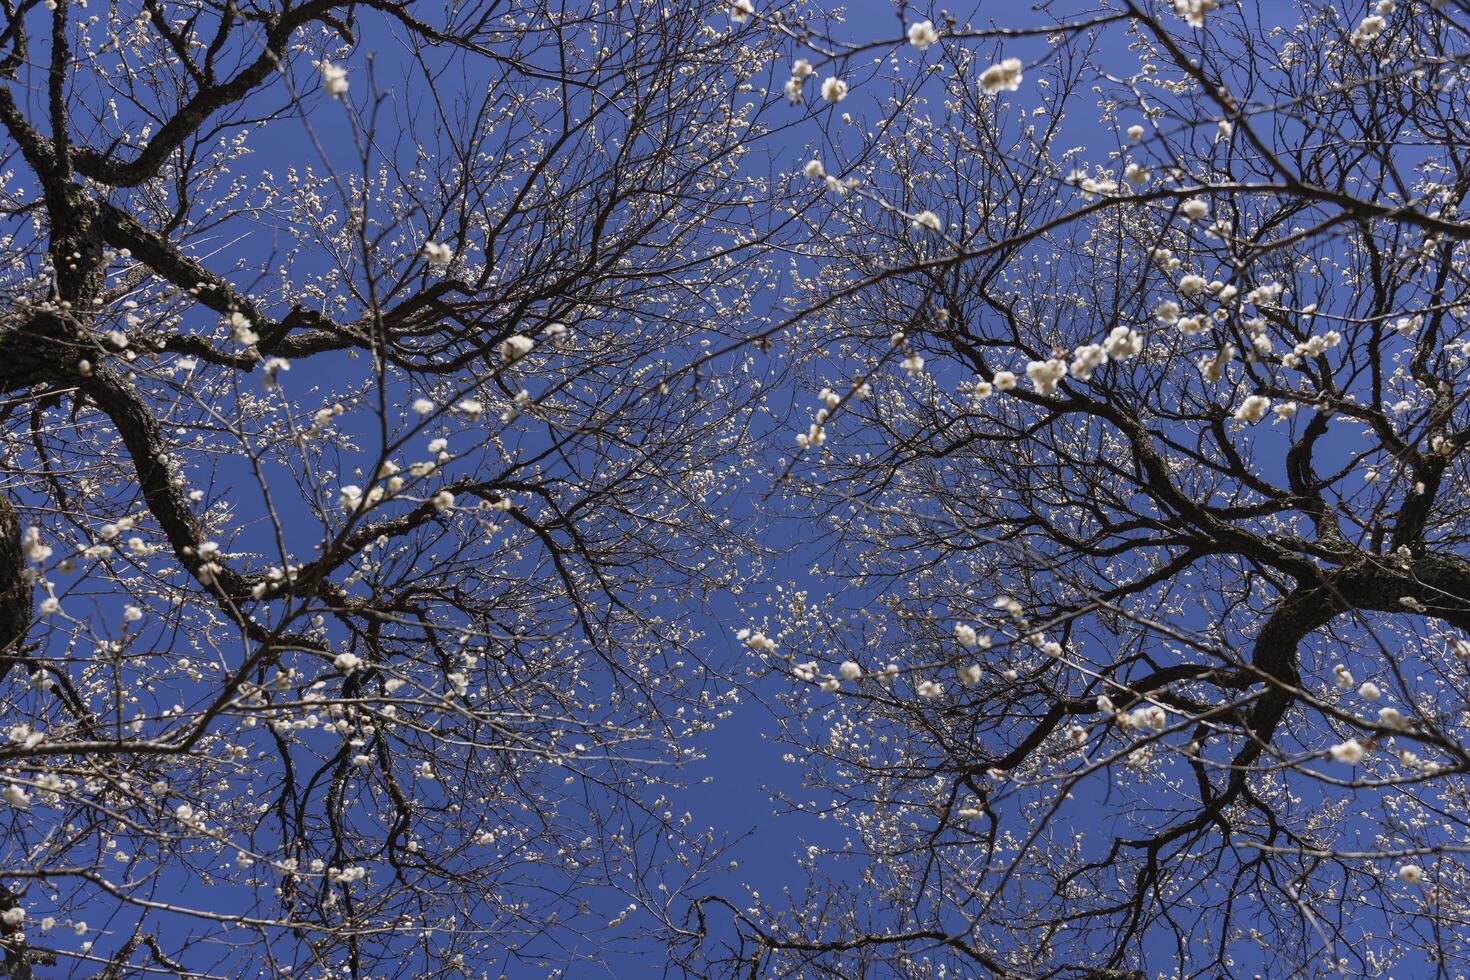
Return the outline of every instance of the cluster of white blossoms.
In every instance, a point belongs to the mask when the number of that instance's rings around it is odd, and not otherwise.
[[[755,12],[751,0],[730,0],[728,13],[731,21],[737,24],[744,24],[748,22]]]
[[[1026,367],[1026,373],[1038,395],[1051,396],[1067,372],[1067,362],[1060,358],[1052,358],[1044,361],[1030,361]]]
[[[1354,29],[1349,38],[1350,45],[1355,48],[1361,48],[1366,47],[1381,36],[1387,25],[1386,18],[1381,14],[1372,14],[1364,17]],[[1393,8],[1393,4],[1389,1],[1386,5],[1390,13]],[[1381,3],[1378,6],[1381,11],[1385,4]]]
[[[803,58],[794,61],[790,77],[785,84],[784,89],[789,101],[794,105],[804,101],[804,88],[806,80],[814,75],[815,69],[809,61]]]
[[[422,253],[430,265],[436,267],[445,267],[453,260],[454,254],[453,250],[449,245],[432,241],[426,241],[422,249]]]
[[[777,647],[776,643],[760,631],[754,631],[748,628],[743,628],[736,633],[736,638],[744,643],[747,648],[759,653],[770,653],[775,651]]]
[[[818,447],[826,442],[827,435],[825,425],[832,413],[841,403],[841,396],[829,387],[823,387],[817,396],[823,405],[814,415],[814,420],[805,433],[798,433],[796,440],[799,447],[803,449]]]
[[[1206,15],[1217,8],[1219,0],[1174,0],[1173,5],[1175,13],[1180,17],[1190,26],[1196,28],[1205,27]]]
[[[1262,421],[1271,404],[1269,397],[1261,395],[1249,395],[1237,407],[1233,414],[1235,420],[1243,423],[1252,424]]]
[[[980,75],[979,82],[982,90],[988,94],[995,94],[1002,91],[1018,91],[1023,77],[1023,64],[1019,58],[1011,57],[988,66]]]
[[[322,60],[317,66],[321,75],[324,90],[330,97],[339,98],[347,93],[350,84],[347,80],[347,70],[343,67],[334,64],[328,60]]]
[[[1161,705],[1146,705],[1129,712],[1116,714],[1113,720],[1117,727],[1125,731],[1163,731],[1168,725],[1168,713]],[[1099,698],[1100,705],[1103,698]]]
[[[803,168],[803,172],[808,179],[821,180],[827,190],[839,195],[844,194],[853,187],[857,186],[858,182],[857,178],[848,178],[845,182],[827,173],[820,160],[815,158],[808,161]]]
[[[1335,330],[1310,337],[1306,341],[1296,344],[1292,352],[1282,356],[1281,361],[1284,366],[1291,368],[1299,367],[1303,359],[1317,358],[1327,351],[1338,346],[1342,340],[1341,334]]]
[[[972,625],[965,623],[957,623],[953,630],[956,641],[966,650],[989,649],[993,642],[989,635],[981,634]]]
[[[1114,327],[1102,343],[1081,345],[1074,349],[1070,357],[1063,355],[1028,362],[1024,371],[1038,395],[1052,396],[1060,383],[1068,374],[1080,381],[1089,381],[1098,369],[1110,360],[1123,361],[1138,355],[1143,350],[1143,337],[1134,329],[1124,326]],[[969,384],[969,390],[975,401],[983,400],[994,394],[1013,390],[1017,386],[1018,374],[1010,371],[996,371],[990,381],[980,380]]]

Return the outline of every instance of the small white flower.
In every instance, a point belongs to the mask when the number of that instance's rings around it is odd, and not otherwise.
[[[1355,738],[1332,746],[1329,751],[1333,759],[1344,764],[1355,765],[1363,758],[1366,753],[1362,745]]]
[[[842,663],[839,667],[839,674],[842,679],[850,681],[857,681],[862,675],[862,670],[859,664],[849,660]]]
[[[264,362],[262,383],[265,388],[276,388],[279,383],[277,376],[279,372],[291,370],[291,365],[287,359],[279,357],[271,357]]]
[[[1233,417],[1238,421],[1249,423],[1259,422],[1265,415],[1270,406],[1270,399],[1261,395],[1251,395],[1244,399],[1235,411]]]
[[[1082,381],[1090,380],[1096,369],[1106,362],[1108,355],[1103,346],[1093,344],[1081,346],[1075,349],[1072,361],[1069,369],[1072,376]]]
[[[907,32],[908,42],[919,51],[925,51],[939,40],[939,33],[930,20],[920,21],[910,25]]]
[[[427,241],[423,247],[422,252],[430,265],[442,267],[447,265],[453,260],[454,254],[450,245]]]
[[[1026,372],[1039,395],[1049,396],[1054,393],[1060,380],[1065,376],[1067,368],[1066,362],[1060,359],[1053,358],[1045,361],[1032,361],[1027,364]]]
[[[334,658],[333,664],[335,668],[345,674],[350,674],[361,666],[362,661],[360,657],[350,652],[345,652],[338,655]]]
[[[827,176],[821,160],[816,159],[811,159],[804,167],[804,172],[807,177],[811,179],[823,179]]]
[[[17,809],[27,809],[31,802],[31,797],[23,788],[13,783],[8,785],[0,793],[6,803]]]
[[[1345,690],[1349,689],[1353,686],[1354,680],[1353,676],[1342,664],[1338,664],[1334,668],[1335,683],[1337,688],[1341,690]]]
[[[1370,681],[1365,681],[1358,689],[1358,694],[1363,700],[1371,702],[1377,701],[1381,696],[1381,692],[1377,685]]]
[[[913,227],[930,231],[936,233],[942,232],[943,223],[936,213],[927,209],[914,216],[912,223]]]
[[[1013,390],[1016,386],[1018,380],[1015,373],[1008,371],[999,371],[994,374],[992,379],[995,390],[1002,392]]]
[[[1369,44],[1382,34],[1386,26],[1386,21],[1384,17],[1377,15],[1368,15],[1357,26],[1352,33],[1349,40],[1353,47],[1360,48]]]
[[[531,352],[535,346],[535,341],[531,338],[521,334],[514,334],[500,343],[500,354],[507,364],[514,363]]]
[[[1386,706],[1379,709],[1378,716],[1379,725],[1393,729],[1402,729],[1408,727],[1408,720],[1397,708]]]
[[[447,490],[443,490],[436,494],[432,499],[432,503],[436,510],[441,512],[446,511],[454,506],[455,500],[453,493]]]
[[[1179,282],[1179,290],[1186,298],[1191,298],[1205,292],[1208,288],[1208,281],[1201,276],[1194,274],[1189,274],[1182,277]],[[1161,304],[1161,310],[1165,306]]]
[[[729,14],[731,21],[737,24],[745,24],[755,12],[751,0],[731,0]]]
[[[348,91],[347,70],[324,59],[318,66],[321,74],[324,89],[330,97],[340,97]]]
[[[1119,326],[1112,330],[1103,344],[1103,349],[1107,356],[1117,360],[1127,359],[1140,353],[1142,349],[1142,336],[1127,326]]]
[[[25,917],[25,911],[23,907],[15,906],[0,912],[0,920],[5,926],[13,928],[20,926]]]
[[[1191,198],[1184,201],[1180,207],[1181,213],[1190,220],[1199,220],[1209,215],[1209,207],[1207,202],[1200,198]]]
[[[1176,14],[1183,19],[1190,26],[1194,28],[1204,28],[1206,14],[1216,8],[1218,0],[1174,0],[1173,4]]]
[[[421,416],[426,416],[434,412],[435,408],[435,404],[427,398],[418,398],[412,404],[412,410],[417,414]]]
[[[939,682],[932,680],[923,680],[916,687],[916,693],[921,697],[928,699],[933,699],[942,696],[943,692],[943,685]]]
[[[1398,871],[1398,877],[1407,884],[1416,885],[1423,883],[1425,873],[1422,867],[1412,863],[1401,866]]]
[[[1012,57],[991,65],[982,72],[979,81],[982,88],[987,94],[994,94],[1000,91],[1017,91],[1023,78],[1021,59]]]
[[[1126,132],[1128,139],[1135,142],[1141,139],[1145,133],[1145,128],[1141,125],[1136,124],[1129,127]]]
[[[821,95],[826,102],[834,104],[841,102],[846,96],[848,92],[848,84],[844,81],[835,77],[830,77],[823,81],[821,88]]]
[[[259,335],[253,331],[250,320],[244,314],[237,311],[230,314],[225,319],[225,323],[231,332],[232,339],[243,346],[249,346],[259,342]]]

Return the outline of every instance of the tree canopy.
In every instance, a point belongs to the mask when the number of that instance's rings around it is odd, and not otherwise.
[[[193,976],[1184,977],[1465,975],[1470,938],[1470,293],[1467,288],[1470,7],[1458,0],[1112,0],[964,10],[904,2],[437,0],[427,3],[11,0],[0,32],[0,425],[0,976]],[[753,828],[721,809],[719,793],[767,796],[772,814]],[[789,771],[767,773],[755,742]]]

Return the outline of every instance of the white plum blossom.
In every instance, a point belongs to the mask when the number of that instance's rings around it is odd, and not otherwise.
[[[1209,282],[1201,276],[1196,274],[1187,274],[1180,279],[1179,284],[1180,292],[1187,298],[1195,297],[1208,290]]]
[[[1416,864],[1409,863],[1401,866],[1398,870],[1398,877],[1407,884],[1414,885],[1419,885],[1424,881],[1425,873],[1422,867]]]
[[[1027,364],[1026,372],[1033,384],[1037,393],[1044,396],[1052,395],[1067,371],[1067,364],[1063,359],[1053,358],[1045,361],[1032,361]]]
[[[324,89],[329,96],[339,98],[347,93],[349,86],[346,69],[327,60],[322,60],[318,66]]]
[[[729,14],[731,21],[737,24],[745,24],[755,12],[751,0],[731,0],[729,7]]]
[[[249,346],[257,343],[260,339],[258,334],[253,330],[250,319],[241,312],[236,311],[229,314],[225,319],[225,325],[230,331],[233,341],[244,346]]]
[[[432,241],[426,241],[422,249],[422,254],[431,266],[443,267],[452,262],[454,257],[454,251],[449,245]]]
[[[1124,326],[1118,326],[1113,329],[1103,343],[1103,349],[1107,356],[1116,360],[1122,360],[1135,356],[1141,352],[1143,343],[1141,335],[1131,328]]]
[[[988,94],[995,94],[1001,91],[1018,91],[1023,77],[1023,64],[1019,58],[1011,57],[989,66],[980,75],[979,82],[982,90]]]
[[[913,227],[937,233],[943,232],[943,222],[934,211],[924,210],[915,215],[912,221]]]
[[[513,334],[500,343],[500,354],[507,364],[514,363],[529,354],[535,348],[535,341],[531,338],[522,334]]]
[[[1217,7],[1219,0],[1173,0],[1173,6],[1176,14],[1180,17],[1190,26],[1196,28],[1205,27],[1206,15]]]
[[[839,667],[839,676],[844,680],[851,681],[855,681],[862,677],[863,672],[861,666],[853,661],[849,660],[841,663]]]
[[[930,19],[910,24],[907,32],[908,42],[919,51],[925,51],[939,40],[939,33]]]
[[[1246,423],[1255,423],[1260,421],[1265,415],[1270,406],[1270,398],[1260,395],[1250,395],[1245,398],[1233,413],[1233,418],[1238,421]]]
[[[1360,48],[1369,45],[1381,35],[1386,27],[1386,19],[1382,16],[1374,14],[1365,17],[1355,28],[1350,36],[1350,43],[1353,47]]]
[[[1366,753],[1364,748],[1357,739],[1351,739],[1334,745],[1329,750],[1332,758],[1339,762],[1350,765],[1355,765],[1363,758]]]
[[[848,91],[848,83],[836,77],[829,77],[822,82],[821,89],[821,95],[825,102],[836,104],[846,98]]]
[[[1076,347],[1069,369],[1072,376],[1082,381],[1090,380],[1095,370],[1106,362],[1108,358],[1108,354],[1102,345],[1093,344]]]

